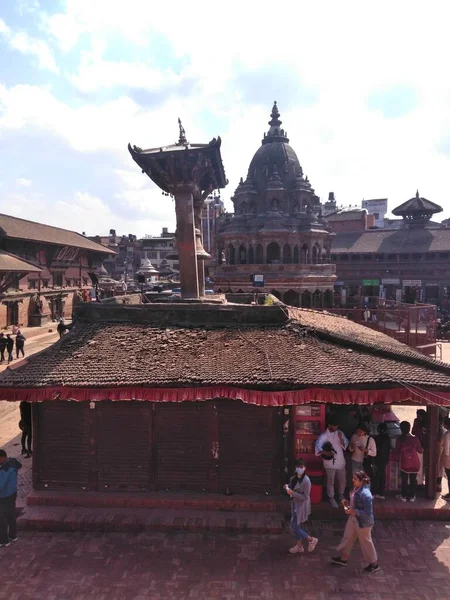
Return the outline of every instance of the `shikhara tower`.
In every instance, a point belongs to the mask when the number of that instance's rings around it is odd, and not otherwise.
[[[221,291],[246,292],[253,290],[252,275],[257,273],[265,276],[264,292],[271,292],[288,303],[296,306],[319,307],[331,304],[336,269],[330,262],[332,238],[321,215],[320,201],[303,170],[295,152],[289,144],[287,133],[282,126],[276,101],[272,109],[268,132],[264,134],[261,144],[250,163],[246,179],[241,179],[233,197],[234,216],[225,218],[219,226],[219,248],[218,265],[214,272],[215,288]]]

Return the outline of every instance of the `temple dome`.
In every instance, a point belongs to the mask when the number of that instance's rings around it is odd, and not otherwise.
[[[269,180],[274,177],[274,172],[279,174],[283,188],[287,190],[293,190],[296,181],[296,177],[303,174],[299,160],[295,152],[289,144],[289,140],[285,131],[280,127],[282,123],[276,102],[275,102],[272,109],[271,118],[269,122],[270,128],[267,134],[263,138],[261,147],[256,152],[250,164],[248,174],[257,190],[261,195],[269,186]]]

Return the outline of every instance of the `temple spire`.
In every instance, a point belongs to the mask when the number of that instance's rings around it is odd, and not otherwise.
[[[179,139],[176,145],[180,146],[184,146],[188,145],[188,142],[186,138],[186,134],[180,118],[178,118],[179,132]]]
[[[280,115],[277,104],[277,101],[274,101],[271,114],[271,119],[269,122],[270,128],[266,135],[265,133],[262,142],[262,144],[272,143],[273,141],[289,143],[286,133],[283,129],[280,128],[282,122],[280,119]]]
[[[418,188],[416,191],[416,198],[417,198],[421,197],[419,195]]]
[[[279,127],[282,123],[283,122],[279,119],[280,115],[277,104],[277,101],[274,101],[271,114],[271,120],[268,124],[272,127]]]

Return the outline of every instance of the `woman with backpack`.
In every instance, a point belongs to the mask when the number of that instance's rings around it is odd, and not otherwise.
[[[399,457],[401,482],[401,494],[396,496],[397,499],[403,502],[409,501],[414,503],[417,484],[417,475],[420,470],[421,465],[419,455],[423,454],[423,448],[417,437],[411,435],[410,431],[411,427],[409,422],[405,421],[400,423],[400,427],[402,434],[398,439],[396,446],[396,453]]]
[[[309,478],[306,474],[306,467],[303,459],[298,459],[295,463],[295,475],[291,478],[290,483],[285,485],[285,490],[291,499],[291,530],[296,540],[296,545],[289,549],[290,554],[304,553],[303,540],[308,544],[307,548],[308,552],[312,552],[318,543],[318,539],[311,536],[303,529],[303,525],[309,518],[311,511],[310,493],[311,491],[311,482]]]

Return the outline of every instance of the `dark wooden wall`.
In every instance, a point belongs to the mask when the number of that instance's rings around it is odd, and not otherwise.
[[[62,489],[114,491],[184,490],[249,494],[260,493],[279,494],[283,480],[282,416],[279,408],[250,406],[239,401],[219,400],[206,402],[162,403],[134,402],[72,402],[50,401],[35,405],[34,484],[36,489]]]

